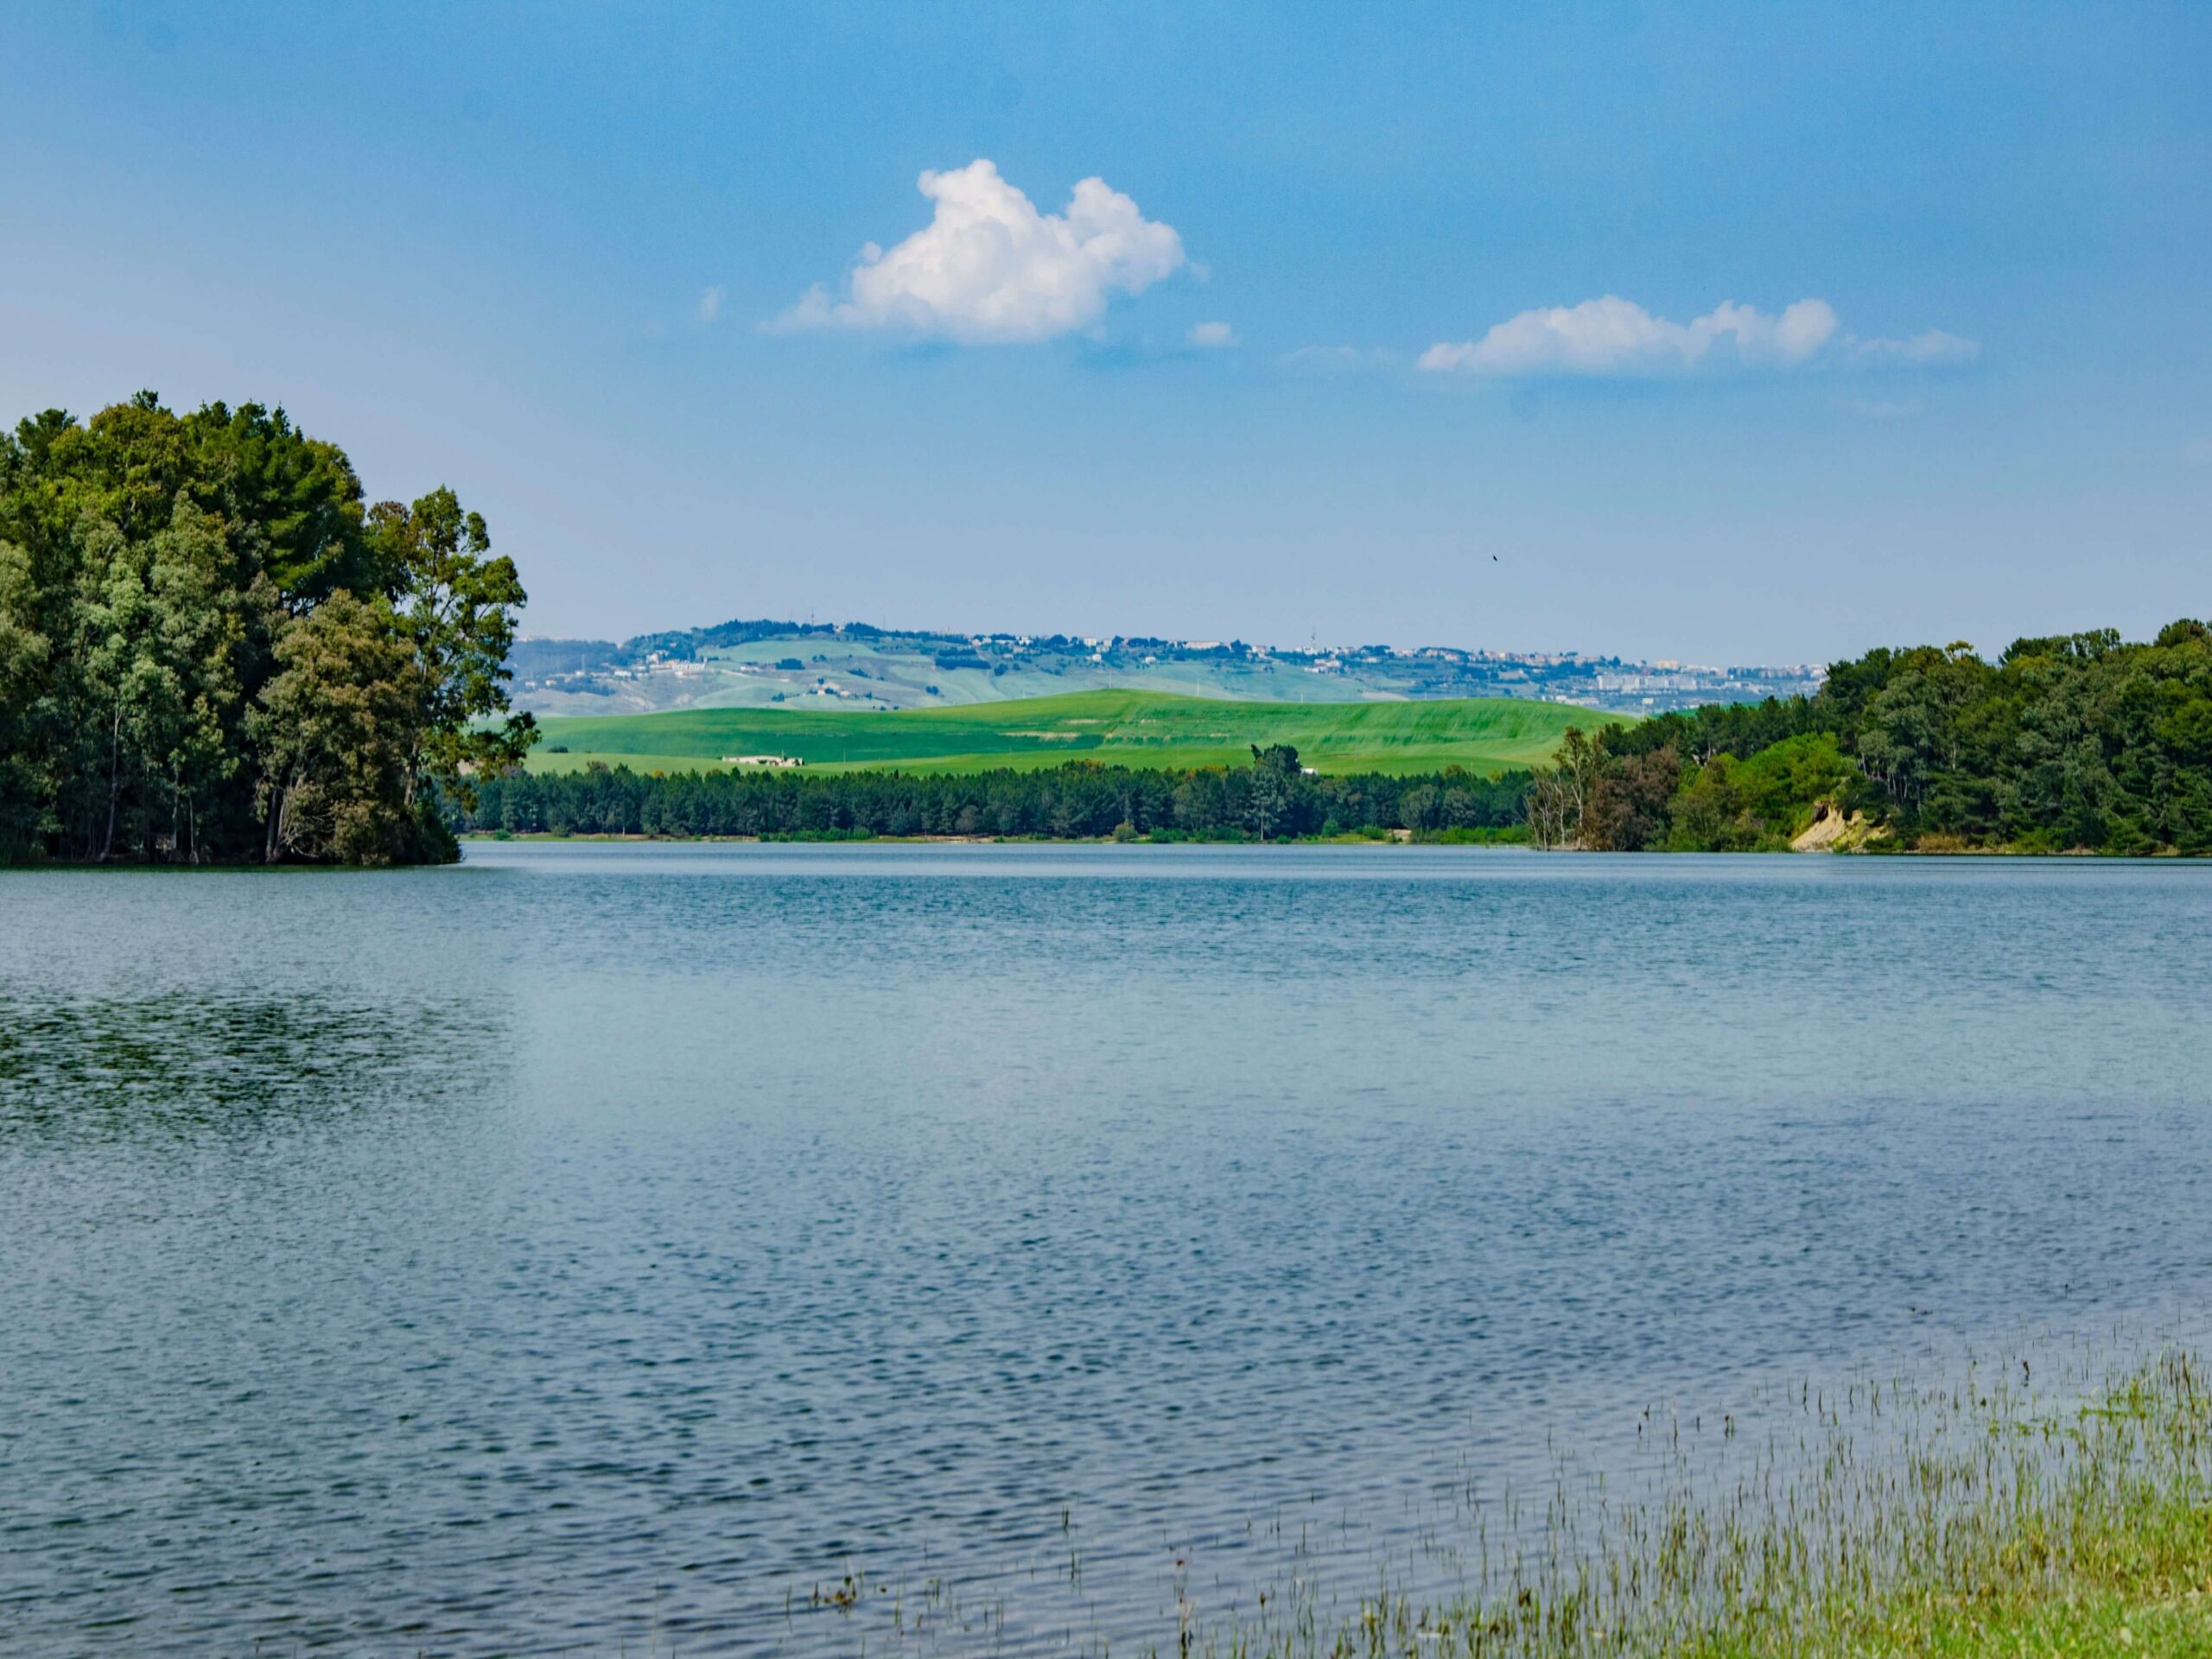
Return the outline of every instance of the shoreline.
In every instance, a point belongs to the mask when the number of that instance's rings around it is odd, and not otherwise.
[[[561,833],[467,831],[456,836],[461,843],[581,843],[647,845],[973,846],[1291,849],[1424,847],[1469,851],[1539,851],[1571,858],[1592,856],[1675,859],[1766,857],[1866,859],[1995,859],[2112,863],[2168,862],[2191,863],[2212,860],[2212,854],[2186,854],[2168,848],[2141,854],[2108,854],[2088,849],[2048,851],[2008,847],[1889,847],[1851,849],[1779,848],[1714,852],[1651,849],[1632,853],[1535,847],[1526,838],[1453,839],[1395,832],[1388,836],[1351,836],[1276,838],[1268,840],[1192,837],[1117,839],[1112,836],[891,836],[887,835],[666,836],[626,832]]]
[[[553,845],[875,847],[1180,848],[1306,850],[1421,848],[1473,853],[1538,852],[1562,856],[1676,860],[1759,858],[1844,859],[1853,861],[1994,861],[2107,864],[2212,864],[2212,854],[2183,853],[2170,848],[2145,853],[2106,853],[2083,848],[2055,852],[2006,847],[1772,848],[1718,852],[1649,849],[1631,853],[1535,847],[1526,837],[1453,838],[1397,831],[1388,836],[1338,836],[1259,840],[1201,837],[1136,838],[919,835],[661,836],[629,832],[471,832],[456,834],[458,846],[512,844]],[[54,860],[0,864],[0,876],[41,872],[162,874],[395,873],[457,867],[463,860],[386,864],[280,862],[149,863],[137,859],[93,862]]]

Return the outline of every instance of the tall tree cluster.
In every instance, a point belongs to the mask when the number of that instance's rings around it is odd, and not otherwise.
[[[1819,694],[1753,705],[1715,705],[1568,737],[1554,766],[1538,778],[1529,795],[1529,827],[1536,843],[1603,849],[1746,850],[1782,845],[1830,810],[1864,820],[1890,849],[2212,854],[2212,626],[2184,618],[2147,642],[2126,642],[2113,629],[2018,640],[1993,663],[1964,645],[1878,651],[1834,665]]]
[[[524,594],[511,559],[493,556],[484,521],[442,487],[412,503],[370,505],[344,452],[296,429],[281,409],[213,404],[180,416],[146,392],[80,422],[57,410],[25,419],[0,440],[0,861],[422,862],[454,857],[447,803],[469,801],[474,781],[516,764],[536,735],[529,715],[509,716],[505,661]]]

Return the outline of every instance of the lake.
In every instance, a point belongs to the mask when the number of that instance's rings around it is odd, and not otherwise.
[[[1471,1492],[1540,1489],[1566,1446],[1632,1459],[1625,1423],[1655,1398],[1716,1410],[1798,1379],[1954,1363],[2000,1344],[2196,1325],[2212,1278],[2212,868],[2064,861],[1605,857],[1439,849],[474,844],[459,868],[399,873],[0,874],[0,1645],[27,1652],[978,1652],[1173,1647],[1179,1618],[1232,1616],[1269,1585],[1350,1596],[1382,1574],[1448,1580]]]

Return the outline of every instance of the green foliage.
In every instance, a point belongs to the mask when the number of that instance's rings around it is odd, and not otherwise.
[[[1818,696],[1759,704],[1707,707],[1569,739],[1531,791],[1531,833],[1539,842],[1610,849],[1746,850],[1785,845],[1825,811],[1859,815],[1892,846],[2136,854],[2212,852],[2212,628],[2186,618],[2165,627],[2152,644],[2127,644],[2113,630],[2018,640],[1993,664],[1963,645],[1878,651],[1834,666]]]
[[[1757,752],[1738,769],[1736,781],[1744,796],[1745,809],[1764,834],[1789,836],[1804,829],[1810,818],[1808,805],[1834,795],[1852,774],[1852,766],[1832,732],[1818,731],[1802,734]]]
[[[423,714],[419,771],[442,789],[466,800],[474,773],[503,771],[520,763],[535,739],[535,721],[528,714],[511,717],[495,729],[479,723],[507,708],[505,659],[513,641],[513,617],[526,598],[511,558],[490,556],[490,537],[480,515],[464,512],[453,491],[442,487],[409,507],[381,503],[372,513],[372,546],[398,635],[412,648],[412,671]]]
[[[1669,825],[1663,842],[1669,850],[1719,851],[1750,850],[1785,844],[1811,823],[1816,804],[1834,797],[1852,774],[1853,767],[1831,732],[1811,732],[1788,738],[1742,760],[1725,752],[1687,771],[1664,810]]]
[[[386,602],[340,592],[332,595],[282,637],[276,650],[279,671],[264,690],[256,720],[264,770],[267,856],[363,864],[434,861],[448,856],[449,833],[415,789],[423,712],[412,683],[413,655]]]
[[[194,453],[194,472],[214,509],[266,543],[260,557],[270,580],[296,606],[313,603],[334,591],[367,592],[376,576],[364,534],[364,493],[347,458],[335,445],[308,438],[291,425],[284,411],[248,404],[233,410],[219,402],[184,416],[181,423]]]
[[[478,781],[474,804],[454,806],[456,825],[476,833],[815,837],[833,834],[1237,841],[1388,832],[1403,823],[1433,839],[1454,839],[1452,831],[1497,832],[1518,826],[1525,814],[1529,773],[1513,772],[1494,779],[1461,770],[1409,778],[1382,773],[1318,776],[1267,764],[1178,770],[1075,762],[1048,769],[973,773],[886,772],[716,771],[644,774],[594,762],[578,772],[536,773],[518,770]]]
[[[527,720],[485,728],[506,706],[505,660],[523,593],[511,561],[490,558],[482,522],[442,489],[413,505],[364,510],[361,487],[342,450],[299,432],[282,410],[214,404],[180,417],[148,391],[80,423],[54,410],[23,421],[0,442],[0,862],[40,858],[190,861],[257,858],[389,862],[453,855],[437,803],[466,791],[471,771],[513,765],[533,735]]]

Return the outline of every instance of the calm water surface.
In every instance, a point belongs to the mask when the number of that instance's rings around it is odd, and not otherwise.
[[[1756,1385],[1959,1353],[2028,1332],[2195,1320],[2212,1286],[2211,870],[2171,864],[1556,857],[1459,851],[474,846],[460,869],[387,874],[0,875],[0,1645],[30,1653],[643,1651],[944,1653],[1173,1643],[1179,1596],[1215,1617],[1286,1574],[1330,1586],[1446,1570],[1455,1491],[1542,1477],[1551,1452],[1660,1396],[1723,1404]],[[861,1608],[815,1607],[855,1573]]]

